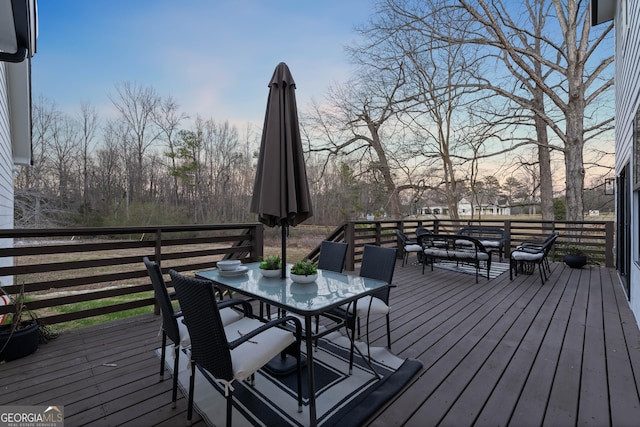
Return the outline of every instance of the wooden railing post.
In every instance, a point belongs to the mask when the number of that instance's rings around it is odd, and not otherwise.
[[[614,247],[614,224],[611,220],[605,223],[605,236],[606,234],[605,241],[605,267],[613,267],[615,266],[613,245]]]
[[[154,233],[155,245],[155,252],[154,250],[155,261],[161,269],[161,263],[162,235],[162,231],[159,227]],[[160,307],[158,301],[156,297],[154,304],[154,314],[159,316],[160,312]]]
[[[348,248],[345,265],[346,270],[351,271],[355,271],[355,226],[353,221],[350,221],[345,224],[345,240],[348,244]]]
[[[505,242],[505,246],[504,255],[505,259],[510,259],[511,247],[511,221],[509,220],[505,220],[504,223],[504,229],[506,241]]]
[[[250,252],[250,259],[252,262],[256,262],[264,256],[263,250],[264,248],[264,226],[261,222],[252,228],[251,237],[252,235],[252,249]]]

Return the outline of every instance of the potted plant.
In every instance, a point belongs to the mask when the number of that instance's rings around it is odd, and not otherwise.
[[[264,277],[279,277],[281,273],[282,263],[280,256],[276,255],[272,255],[265,258],[261,259],[259,266],[261,272]]]
[[[563,259],[564,263],[571,268],[581,268],[586,265],[588,260],[587,256],[581,248],[577,246],[573,245],[567,247],[567,251]]]
[[[7,294],[0,284],[0,289],[5,297],[4,300],[15,306],[15,312],[5,317],[4,321],[0,326],[0,361],[8,361],[20,358],[35,352],[38,348],[40,337],[39,325],[33,313],[28,310],[25,304],[24,291],[22,287],[19,293],[13,296]]]
[[[317,277],[317,264],[307,259],[297,262],[291,267],[290,276],[292,280],[297,283],[311,283],[315,281]]]

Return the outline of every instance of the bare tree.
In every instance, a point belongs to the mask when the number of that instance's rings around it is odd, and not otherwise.
[[[159,104],[157,109],[153,113],[153,120],[160,130],[162,134],[162,138],[167,146],[168,152],[166,153],[169,158],[171,170],[177,168],[176,161],[176,139],[181,122],[188,117],[185,113],[178,112],[178,104],[170,97],[163,99]],[[178,206],[178,176],[173,176],[172,202],[174,206]]]
[[[532,94],[533,98],[524,98],[488,82],[484,85],[534,112],[538,134],[538,143],[542,148],[550,146],[546,139],[546,128],[550,128],[561,141],[563,146],[553,147],[565,153],[567,220],[582,220],[584,214],[583,201],[584,179],[584,147],[587,140],[610,129],[613,119],[612,115],[590,123],[588,111],[613,84],[611,66],[614,57],[603,51],[604,57],[598,54],[597,48],[601,45],[613,28],[612,24],[596,34],[592,34],[588,4],[578,0],[527,0],[528,21],[520,22],[510,14],[510,8],[501,0],[487,2],[483,0],[458,0],[458,6],[466,11],[478,24],[476,38],[455,41],[461,43],[474,43],[498,50],[497,56],[501,58],[510,74]],[[540,158],[540,166],[548,165],[546,158]],[[541,170],[541,179],[546,179],[550,175]],[[543,182],[544,191],[548,192],[549,183]],[[562,115],[561,121],[556,117],[556,111]]]
[[[400,200],[393,172],[396,168],[391,154],[398,148],[398,141],[395,137],[397,107],[403,96],[402,89],[406,81],[403,77],[401,68],[392,69],[388,68],[384,70],[372,70],[368,73],[362,73],[358,78],[343,85],[330,88],[327,105],[314,104],[312,113],[308,114],[305,119],[308,133],[315,134],[308,137],[312,144],[309,152],[326,154],[328,158],[340,155],[357,158],[362,169],[360,175],[368,174],[373,179],[379,180],[384,186],[387,196],[387,210],[394,217],[401,217]]]
[[[80,160],[82,191],[82,211],[84,222],[87,222],[91,204],[89,200],[90,192],[90,181],[91,159],[92,147],[99,125],[98,115],[96,109],[88,103],[81,104],[80,113],[78,120],[80,152]]]
[[[29,167],[22,167],[15,181],[15,213],[16,225],[39,228],[50,225],[54,223],[49,207],[52,201],[56,199],[57,184],[51,178],[51,164],[49,158],[51,137],[55,127],[62,115],[55,103],[41,96],[33,105],[32,118],[32,157],[33,165]]]
[[[76,170],[74,163],[78,157],[79,137],[75,123],[71,118],[64,116],[54,122],[49,145],[48,157],[52,167],[52,180],[57,183],[56,193],[58,202],[57,207],[60,211],[69,210],[72,201],[77,200],[76,196],[79,192],[79,182],[75,181],[73,175],[73,171]]]
[[[144,157],[147,150],[159,137],[160,131],[154,127],[154,116],[160,102],[160,97],[152,87],[143,88],[132,82],[126,82],[116,85],[116,95],[109,97],[119,113],[121,122],[125,125],[122,129],[124,132],[121,140],[128,152],[132,154],[132,161],[127,163],[130,179],[128,196],[134,200],[142,200],[144,184],[145,169]]]

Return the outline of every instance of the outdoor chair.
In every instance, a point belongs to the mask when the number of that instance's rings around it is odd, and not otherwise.
[[[423,235],[431,233],[432,232],[428,230],[423,226],[418,226],[415,231],[416,237],[417,238]]]
[[[159,266],[156,262],[150,261],[148,257],[144,257],[143,260],[151,280],[154,291],[155,297],[160,309],[162,317],[162,340],[160,364],[160,381],[163,381],[164,377],[166,355],[167,337],[173,343],[172,348],[174,355],[174,360],[172,398],[172,408],[175,408],[177,396],[177,385],[180,348],[187,348],[190,344],[190,337],[186,326],[182,321],[183,317],[180,311],[175,311]],[[220,311],[224,324],[228,324],[240,319],[243,315],[230,308],[226,308]]]
[[[318,268],[322,270],[327,270],[342,273],[346,256],[348,245],[347,243],[327,241],[326,240],[321,242],[318,264]]]
[[[348,247],[348,243],[328,241],[325,240],[321,242],[318,264],[318,269],[342,273]],[[319,329],[320,318],[319,314],[316,318],[315,330],[317,335]],[[315,339],[315,344],[317,348],[318,341]]]
[[[230,299],[216,304],[213,287],[209,281],[185,276],[171,269],[169,273],[184,315],[184,320],[191,338],[191,345],[187,352],[190,358],[191,371],[188,398],[188,422],[190,426],[192,417],[196,366],[209,373],[224,390],[226,401],[226,426],[232,426],[233,382],[248,379],[249,386],[253,384],[256,372],[273,358],[279,355],[290,354],[296,358],[298,412],[302,412],[302,397],[301,393],[302,381],[300,344],[301,338],[301,322],[292,316],[286,316],[264,323],[253,317],[249,303],[245,301],[245,317],[225,327],[222,322],[219,308],[236,301]],[[283,327],[288,323],[295,326],[295,333]]]
[[[390,310],[389,303],[390,289],[395,267],[397,254],[397,249],[370,245],[365,245],[359,274],[361,277],[375,279],[383,281],[389,284],[389,286],[370,296],[363,297],[357,301],[355,315],[353,312],[353,304],[349,304],[341,307],[345,312],[347,328],[351,330],[352,338],[350,354],[350,358],[349,373],[352,370],[355,334],[355,327],[357,322],[358,335],[360,338],[360,317],[366,316],[366,326],[367,346],[369,346],[369,319],[371,314],[386,315],[387,348],[391,349],[390,323]]]
[[[190,344],[190,338],[186,326],[182,322],[182,316],[181,312],[175,312],[158,264],[149,260],[148,257],[144,257],[143,261],[146,267],[152,283],[156,300],[160,308],[162,319],[162,340],[160,366],[160,381],[163,381],[164,375],[166,354],[167,336],[173,344],[174,360],[172,398],[172,408],[175,408],[177,396],[177,385],[180,347],[188,347]]]
[[[548,255],[552,248],[560,233],[554,232],[542,242],[525,242],[512,251],[510,257],[510,280],[513,280],[513,274],[517,275],[519,271],[525,272],[526,265],[532,267],[531,273],[535,269],[535,265],[537,265],[543,285],[548,278],[547,273],[551,272],[548,259]]]
[[[409,239],[407,235],[398,229],[395,230],[395,231],[399,245],[403,250],[402,257],[402,268],[407,263],[408,259],[410,253],[415,253],[420,261],[420,254],[422,251],[422,247],[414,240]]]

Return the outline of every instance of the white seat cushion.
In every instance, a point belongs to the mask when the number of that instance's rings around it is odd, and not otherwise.
[[[220,309],[220,314],[223,325],[224,326],[226,326],[230,324],[243,318],[243,314],[231,308],[227,308]]]
[[[422,250],[422,246],[415,244],[408,244],[410,245],[405,245],[404,248],[405,252],[418,252]]]
[[[374,297],[366,296],[357,300],[357,317],[366,316],[368,311],[371,314],[388,314],[390,311],[390,307],[385,304],[381,299]],[[352,314],[353,308],[353,304],[346,304],[341,306],[342,309]]]
[[[511,258],[517,261],[528,261],[532,262],[541,260],[542,259],[544,254],[542,252],[538,252],[534,253],[522,251],[515,251],[511,253]]]
[[[502,244],[498,241],[492,240],[480,240],[480,242],[483,246],[493,248],[499,248],[501,245]]]
[[[236,311],[230,308],[225,308],[220,311],[221,319],[224,326],[232,323],[244,317],[243,316],[242,313]],[[180,346],[185,347],[183,348],[189,347],[191,343],[189,333],[187,328],[183,321],[183,316],[177,318],[178,327],[180,336]]]
[[[263,366],[276,355],[280,353],[296,340],[293,333],[276,327],[272,327],[254,337],[231,351],[232,364],[234,376],[237,380],[242,380],[246,378]],[[239,320],[224,327],[227,341],[231,342],[252,331],[264,324],[258,320],[244,317]]]

